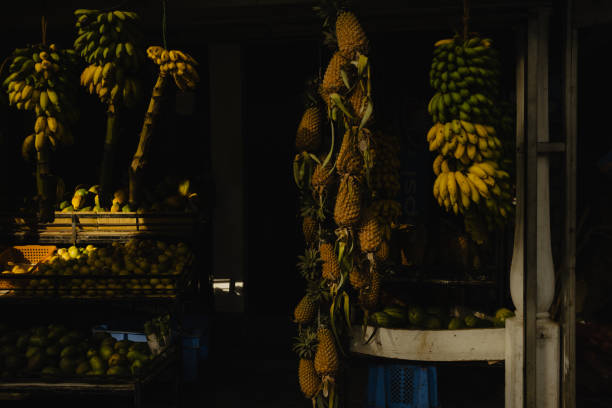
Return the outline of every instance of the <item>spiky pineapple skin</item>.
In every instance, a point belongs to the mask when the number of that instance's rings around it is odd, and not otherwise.
[[[368,41],[366,35],[357,18],[352,12],[346,11],[339,14],[336,21],[336,33],[339,50],[345,53],[351,53],[358,51],[365,54],[368,50]]]
[[[356,176],[361,173],[363,166],[363,159],[357,148],[356,135],[352,134],[357,130],[348,129],[344,136],[337,159],[336,166],[338,174],[343,175],[351,175]]]
[[[380,297],[381,285],[381,276],[375,269],[370,276],[370,286],[360,292],[359,299],[362,306],[366,309],[371,311],[376,310],[379,302]]]
[[[359,243],[362,251],[365,253],[369,253],[377,251],[382,241],[382,227],[375,213],[370,208],[364,216],[358,232]]]
[[[358,290],[366,287],[370,282],[368,273],[362,269],[360,265],[355,264],[351,270],[349,274],[349,282],[354,288]]]
[[[321,142],[321,129],[322,115],[320,109],[315,106],[307,109],[304,113],[299,124],[296,136],[295,145],[297,151],[303,151],[314,152],[319,149]]]
[[[314,318],[316,311],[316,303],[307,295],[302,298],[302,299],[295,308],[294,313],[295,322],[301,324],[305,324],[311,322]]]
[[[348,175],[342,177],[338,191],[334,208],[334,220],[339,227],[351,227],[358,223],[361,209],[361,186],[358,178]]]
[[[375,253],[375,258],[380,261],[384,261],[388,260],[390,253],[389,243],[385,240],[383,240]]]
[[[312,243],[316,241],[317,229],[317,222],[313,217],[307,216],[303,218],[302,227],[303,232],[306,243]]]
[[[329,96],[333,93],[337,93],[342,95],[346,94],[348,90],[343,81],[341,71],[347,67],[350,61],[344,56],[342,52],[336,52],[332,57],[326,69],[321,85],[319,89],[319,93],[324,102],[329,106],[330,102]]]
[[[340,277],[340,266],[337,258],[334,252],[332,244],[327,243],[323,243],[320,247],[321,260],[323,260],[322,269],[322,277],[327,280],[332,281],[337,281]]]
[[[298,377],[301,390],[305,397],[309,399],[313,398],[319,390],[321,385],[321,380],[317,373],[315,369],[313,360],[300,359],[298,369]]]
[[[335,174],[331,169],[330,165],[323,167],[320,163],[315,166],[311,180],[311,184],[313,188],[313,196],[319,195],[323,195],[330,190],[336,179]]]
[[[317,334],[319,342],[315,356],[314,365],[317,374],[322,377],[327,376],[334,376],[337,372],[339,367],[339,363],[337,351],[332,332],[326,328],[320,328]]]

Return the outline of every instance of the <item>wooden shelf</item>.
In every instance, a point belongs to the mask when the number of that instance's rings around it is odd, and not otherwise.
[[[458,330],[417,330],[378,328],[374,336],[368,344],[364,344],[374,331],[374,327],[368,325],[365,339],[362,338],[362,327],[354,328],[350,346],[351,352],[355,353],[387,358],[417,361],[445,362],[458,361],[496,361],[505,360],[505,328],[466,329]]]

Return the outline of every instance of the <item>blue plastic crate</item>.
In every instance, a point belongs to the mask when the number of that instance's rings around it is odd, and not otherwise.
[[[400,364],[380,364],[370,366],[369,370],[367,408],[438,408],[437,372],[435,367],[420,366]]]

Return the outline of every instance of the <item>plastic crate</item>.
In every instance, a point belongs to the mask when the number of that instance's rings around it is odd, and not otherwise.
[[[0,265],[4,265],[8,262],[12,262],[16,264],[25,264],[34,265],[41,261],[44,261],[52,255],[56,249],[56,246],[50,245],[26,245],[24,246],[15,246],[7,249],[0,253]]]
[[[6,249],[0,253],[0,268],[5,268],[9,262],[27,267],[28,267],[28,273],[32,272],[30,268],[47,259],[52,256],[56,249],[56,246],[52,245],[26,245],[24,246],[14,246]],[[0,277],[0,289],[14,289],[22,286],[25,281],[17,282],[8,278],[6,274],[3,280],[3,273]],[[0,296],[11,292],[7,290],[0,290]],[[10,271],[12,269],[8,268],[6,269]],[[15,276],[11,274],[8,276]]]
[[[420,366],[400,364],[378,364],[369,367],[367,408],[438,408],[437,372],[435,367]]]
[[[108,325],[101,325],[93,328],[91,332],[96,333],[102,332],[110,334],[114,338],[119,341],[123,340],[127,340],[135,342],[147,342],[146,334],[142,332],[138,332],[119,330],[113,330],[108,328]]]

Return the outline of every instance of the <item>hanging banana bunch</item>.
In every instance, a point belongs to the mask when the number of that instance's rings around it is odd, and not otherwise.
[[[15,50],[8,60],[8,75],[2,85],[6,89],[9,104],[21,110],[33,111],[35,115],[34,132],[25,138],[22,145],[22,156],[30,162],[36,158],[37,170],[37,187],[40,210],[39,214],[43,220],[49,221],[53,219],[52,201],[52,179],[49,162],[49,153],[61,145],[70,145],[75,141],[69,127],[78,117],[75,101],[76,90],[75,86],[77,74],[76,70],[77,62],[74,50],[61,50],[54,44],[38,44]]]
[[[188,54],[178,50],[167,50],[159,46],[152,46],[147,48],[146,52],[149,59],[159,66],[159,74],[153,89],[151,97],[140,134],[139,143],[132,160],[129,173],[130,175],[130,202],[134,203],[138,201],[140,197],[140,173],[146,163],[146,154],[149,141],[153,133],[154,123],[154,118],[159,112],[161,101],[167,81],[170,76],[180,91],[194,90],[200,79],[195,66],[199,65],[196,60]]]
[[[430,151],[439,152],[433,163],[433,170],[436,177],[433,187],[433,193],[440,206],[449,212],[465,214],[472,212],[486,216],[489,221],[489,228],[505,224],[513,211],[513,190],[506,162],[511,151],[505,150],[498,129],[501,123],[508,123],[500,113],[499,88],[500,63],[498,53],[492,46],[492,40],[472,36],[464,38],[457,36],[451,39],[440,40],[436,43],[430,74],[430,84],[437,91],[429,102],[428,109],[435,123],[426,135]],[[473,224],[474,215],[465,218]],[[483,241],[481,233],[478,240]]]
[[[79,9],[74,12],[77,19],[78,36],[74,43],[75,51],[89,64],[81,73],[81,84],[91,94],[96,94],[102,102],[107,105],[107,126],[100,182],[100,193],[102,208],[110,208],[110,186],[112,175],[114,148],[117,141],[117,131],[116,114],[121,107],[133,107],[139,99],[141,92],[137,75],[144,59],[144,54],[141,47],[142,35],[137,27],[138,15],[130,11],[106,11]]]

